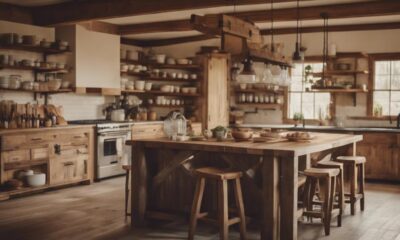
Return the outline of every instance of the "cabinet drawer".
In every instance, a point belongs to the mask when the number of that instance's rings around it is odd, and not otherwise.
[[[56,140],[57,142],[70,143],[74,143],[74,145],[84,144],[88,144],[89,142],[89,136],[90,136],[89,132],[78,131],[80,132],[75,131],[75,132],[59,134],[56,135]]]
[[[52,161],[51,166],[51,171],[50,180],[51,184],[55,184],[66,183],[74,181],[84,180],[88,178],[88,157],[78,157],[80,158],[70,159],[56,160]]]
[[[24,161],[29,161],[30,159],[30,152],[28,149],[24,149],[22,150],[8,151],[2,152],[1,156],[1,160],[5,163],[10,163]]]
[[[21,146],[26,144],[26,135],[8,135],[6,136],[2,136],[1,139],[1,150],[10,150],[17,149]]]
[[[49,157],[49,148],[47,147],[43,147],[45,148],[37,148],[31,149],[31,160],[35,160],[48,159]]]
[[[164,137],[165,135],[163,129],[163,124],[158,124],[154,125],[143,125],[133,126],[132,129],[132,138],[133,140],[137,139],[150,138]]]
[[[57,159],[73,158],[78,156],[81,155],[87,155],[89,154],[89,150],[87,145],[81,145],[77,146],[71,145],[65,145],[63,144],[59,145],[59,149],[58,150],[56,145],[54,145],[53,154],[54,158]]]

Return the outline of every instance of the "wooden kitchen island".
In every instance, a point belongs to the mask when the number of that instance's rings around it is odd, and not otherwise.
[[[146,226],[147,220],[157,216],[165,219],[169,216],[178,215],[188,218],[192,202],[195,183],[193,175],[193,170],[198,167],[207,166],[226,167],[243,171],[244,175],[242,181],[246,215],[260,221],[261,239],[297,239],[297,220],[298,216],[297,201],[297,191],[298,171],[310,166],[311,162],[310,158],[311,154],[322,152],[333,152],[349,148],[354,154],[356,149],[356,143],[363,139],[362,135],[314,133],[315,138],[310,142],[292,142],[266,143],[236,142],[232,140],[217,143],[215,140],[199,141],[175,142],[164,138],[127,141],[127,145],[132,145],[132,181],[131,202],[132,206],[131,223],[134,228]],[[214,184],[205,194],[202,205],[209,210],[215,209],[217,197]]]

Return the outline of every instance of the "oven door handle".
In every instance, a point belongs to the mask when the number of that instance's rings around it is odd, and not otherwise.
[[[129,131],[125,132],[119,132],[101,133],[97,134],[102,137],[126,137],[129,133]]]

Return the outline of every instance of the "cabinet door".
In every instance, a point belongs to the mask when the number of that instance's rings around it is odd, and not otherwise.
[[[205,122],[208,124],[204,128],[212,129],[219,125],[228,126],[229,122],[229,110],[228,87],[228,59],[225,57],[211,57],[208,62],[208,69],[207,94],[205,95],[207,98],[207,119]]]
[[[76,159],[65,159],[57,161],[53,164],[51,176],[50,180],[51,184],[59,184],[71,182],[76,181],[83,180],[87,178],[87,158],[83,157],[80,157]]]

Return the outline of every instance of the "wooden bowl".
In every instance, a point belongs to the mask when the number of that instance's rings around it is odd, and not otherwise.
[[[235,140],[248,140],[252,138],[253,132],[251,131],[245,131],[235,130],[231,132],[232,136]]]

